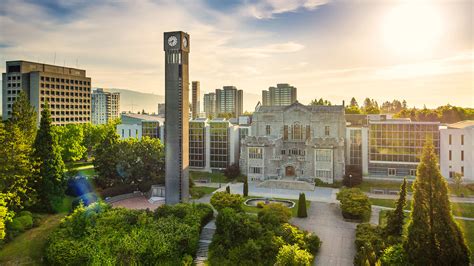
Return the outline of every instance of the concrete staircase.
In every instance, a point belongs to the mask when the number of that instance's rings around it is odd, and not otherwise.
[[[313,184],[304,181],[288,180],[266,180],[257,185],[257,187],[260,187],[274,189],[284,189],[297,190],[314,191],[315,187]]]
[[[216,229],[215,220],[213,220],[204,226],[201,232],[200,237],[198,249],[194,262],[197,266],[205,264],[203,263],[207,260],[208,256],[209,246],[211,243]]]

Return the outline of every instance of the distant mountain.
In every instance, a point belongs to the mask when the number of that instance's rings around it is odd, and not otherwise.
[[[165,98],[161,95],[146,93],[125,89],[106,89],[112,92],[120,92],[120,112],[127,111],[125,112],[131,111],[136,112],[144,110],[148,113],[157,113],[158,109],[158,103],[163,103]]]

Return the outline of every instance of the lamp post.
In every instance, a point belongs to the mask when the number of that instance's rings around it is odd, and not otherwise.
[[[349,181],[351,189],[352,187],[352,180],[351,182],[352,178],[352,174],[349,174]]]

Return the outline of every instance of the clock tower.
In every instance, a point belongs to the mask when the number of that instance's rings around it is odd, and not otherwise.
[[[189,197],[189,90],[189,68],[188,64],[189,52],[189,35],[184,32],[179,31],[175,32],[164,32],[164,39],[165,63],[165,156],[166,163],[165,189],[165,198],[166,204],[174,204],[188,201]]]

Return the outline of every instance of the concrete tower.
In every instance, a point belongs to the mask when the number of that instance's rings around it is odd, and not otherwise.
[[[166,166],[166,175],[165,179],[166,195],[166,204],[174,204],[188,201],[189,197],[189,102],[189,74],[188,59],[190,42],[188,34],[180,31],[175,32],[164,32],[164,39],[165,63],[165,115],[166,122],[165,131]]]

